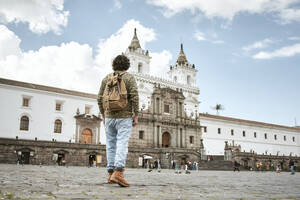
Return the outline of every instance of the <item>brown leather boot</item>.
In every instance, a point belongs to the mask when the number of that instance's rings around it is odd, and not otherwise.
[[[111,182],[117,183],[121,186],[124,187],[128,187],[131,185],[129,184],[128,184],[124,178],[123,174],[124,170],[123,168],[122,171],[114,171],[114,172],[111,177]]]
[[[108,176],[109,174],[107,184],[113,184],[112,180],[111,182],[111,177],[113,173],[114,172],[108,172]]]

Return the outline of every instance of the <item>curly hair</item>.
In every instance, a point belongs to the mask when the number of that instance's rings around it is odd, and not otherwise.
[[[124,71],[128,70],[130,66],[130,62],[128,58],[124,55],[117,55],[119,56],[115,57],[114,61],[113,59],[112,67],[114,71]]]

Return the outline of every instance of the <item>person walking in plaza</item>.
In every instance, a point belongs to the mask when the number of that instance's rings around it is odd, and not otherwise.
[[[240,164],[236,161],[234,161],[234,173],[237,169],[238,173],[240,171],[239,167],[240,169]]]
[[[106,76],[102,81],[98,96],[98,103],[100,112],[105,126],[106,138],[106,150],[108,178],[108,183],[117,183],[121,186],[126,187],[130,186],[124,178],[124,174],[126,159],[128,151],[128,143],[130,136],[132,127],[138,125],[138,117],[139,99],[136,81],[133,75],[127,72],[130,66],[130,60],[124,55],[119,55],[113,60],[112,67],[114,72]]]
[[[291,171],[291,175],[294,175],[295,173],[294,165],[294,161],[292,160],[289,161],[289,166]]]
[[[276,171],[276,173],[280,173],[281,170],[280,165],[281,164],[277,164]]]

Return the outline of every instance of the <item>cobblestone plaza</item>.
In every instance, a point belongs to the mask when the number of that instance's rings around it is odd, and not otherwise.
[[[154,170],[150,173],[145,169],[127,169],[125,175],[126,179],[131,183],[131,187],[127,188],[122,188],[117,185],[112,185],[106,184],[107,176],[105,168],[71,167],[56,166],[18,165],[14,165],[0,164],[0,199],[105,199],[109,200],[126,199],[154,199],[158,200],[175,199],[247,199],[300,199],[300,174],[291,175],[285,171],[278,174],[274,172],[254,172],[244,171],[240,172],[224,171],[192,171],[191,174],[175,174],[173,170],[169,170],[163,169],[160,173]]]

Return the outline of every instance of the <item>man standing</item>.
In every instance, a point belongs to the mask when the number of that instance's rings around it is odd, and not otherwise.
[[[106,146],[107,168],[109,174],[108,183],[117,183],[123,187],[129,187],[130,185],[126,181],[123,174],[125,166],[128,149],[128,143],[130,136],[132,126],[136,126],[138,123],[138,116],[139,100],[137,86],[134,76],[127,72],[126,72],[130,66],[130,60],[124,55],[118,55],[113,61],[112,67],[114,72],[108,75],[103,79],[98,96],[98,101],[99,109],[102,115],[104,126],[105,124],[106,140]]]
[[[294,164],[294,161],[292,160],[290,160],[289,163],[290,168],[292,176],[293,175],[295,174]]]

